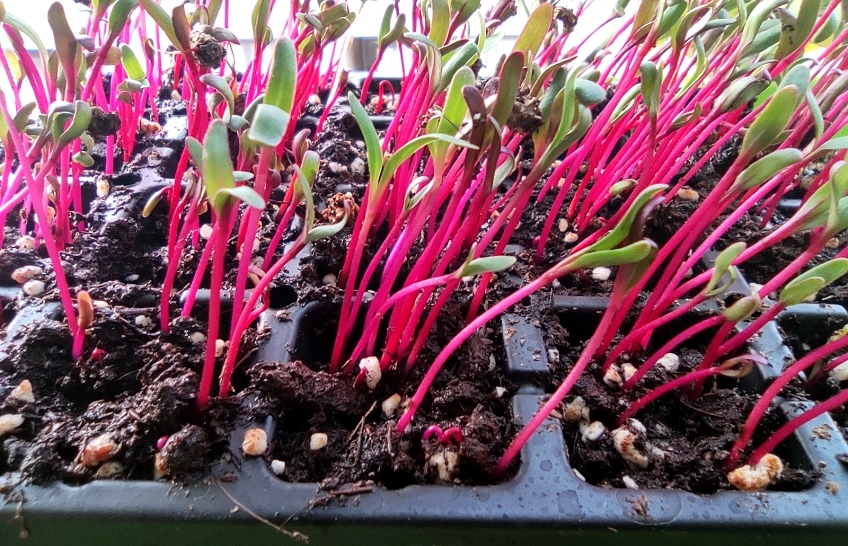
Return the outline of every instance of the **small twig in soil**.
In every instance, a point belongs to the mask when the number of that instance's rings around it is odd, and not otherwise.
[[[349,436],[344,446],[348,446],[353,439],[364,425],[365,421],[370,414],[376,407],[376,400],[362,417],[354,429]]]
[[[352,496],[366,493],[370,493],[374,490],[372,485],[352,485],[346,489],[342,489],[332,490],[328,491],[328,496]]]
[[[295,540],[308,543],[308,536],[302,533],[295,531],[289,531],[284,528],[285,523],[279,526],[255,513],[238,500],[224,488],[220,482],[216,482],[219,487],[226,496],[240,509],[244,511],[256,520],[269,526],[279,532]]]
[[[253,347],[236,363],[235,368],[238,368],[249,359],[252,355],[258,351],[258,347]]]
[[[310,509],[319,506],[328,506],[332,500],[336,499],[340,500],[347,497],[356,496],[366,493],[371,493],[373,490],[373,482],[367,481],[354,483],[343,489],[333,489],[327,490],[325,496],[317,497],[310,500]]]
[[[700,409],[689,404],[680,397],[680,403],[686,407],[698,413],[720,419],[724,417],[723,416]]]

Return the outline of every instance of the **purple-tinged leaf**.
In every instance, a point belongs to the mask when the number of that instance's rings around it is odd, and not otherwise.
[[[177,47],[183,52],[187,52],[192,49],[191,42],[191,27],[187,18],[184,6],[180,5],[173,9],[172,13],[172,17],[174,32],[179,44]]]
[[[48,21],[54,36],[56,51],[60,62],[66,73],[75,74],[77,70],[75,63],[77,54],[78,44],[76,38],[67,21],[65,14],[64,9],[60,3],[57,2],[52,4],[48,10]]]

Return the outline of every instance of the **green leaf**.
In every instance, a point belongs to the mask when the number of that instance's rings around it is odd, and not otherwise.
[[[808,88],[805,94],[805,98],[813,120],[816,140],[820,139],[824,130],[824,121],[822,112],[814,95],[812,89]]]
[[[848,258],[837,258],[819,265],[799,275],[787,284],[780,294],[778,300],[788,306],[810,300],[823,287],[831,284],[848,273]]]
[[[661,22],[662,18],[663,4],[660,0],[643,0],[640,4],[631,27],[632,28],[631,39],[637,41],[645,37],[649,32],[654,20],[658,18]]]
[[[844,137],[832,138],[816,149],[816,153],[830,151],[836,151],[841,150],[848,149],[848,136]]]
[[[550,146],[544,151],[542,163],[549,165],[557,157],[563,154],[569,147],[586,134],[592,122],[593,118],[590,110],[581,104],[575,104],[576,108],[564,105],[563,110],[562,118],[557,132],[551,140]],[[564,123],[567,119],[569,123]],[[572,115],[576,112],[576,116]]]
[[[320,167],[320,157],[315,151],[307,151],[304,155],[300,168],[309,183],[310,187],[312,186],[317,176],[318,171]]]
[[[405,29],[405,21],[406,17],[405,14],[401,13],[396,20],[394,26],[385,34],[379,37],[378,38],[378,46],[380,49],[384,49],[398,40],[402,36]],[[393,10],[393,6],[389,6],[389,10]]]
[[[459,277],[475,276],[486,273],[495,273],[506,270],[516,263],[516,258],[512,256],[492,256],[488,257],[483,257],[472,260],[460,270]]]
[[[184,52],[176,33],[172,19],[162,7],[154,0],[138,0],[146,13],[148,13],[165,34],[171,43],[179,50]]]
[[[200,75],[200,81],[216,90],[224,99],[227,104],[228,111],[231,115],[234,110],[234,96],[229,83],[222,77],[216,74],[210,73]]]
[[[154,192],[150,197],[146,203],[142,211],[142,217],[146,218],[150,216],[155,208],[165,195],[169,193],[172,187],[169,186],[165,186]]]
[[[750,159],[758,154],[776,141],[788,124],[794,114],[799,97],[799,90],[794,86],[787,86],[775,93],[769,102],[752,123],[744,137],[741,149],[740,156]]]
[[[244,186],[227,187],[221,188],[216,192],[216,200],[223,199],[226,197],[230,197],[243,202],[249,206],[261,210],[265,208],[265,202],[259,194],[251,187],[242,185]]]
[[[92,111],[91,107],[87,102],[79,100],[75,102],[73,117],[70,124],[67,128],[61,135],[59,139],[59,146],[65,145],[80,137],[88,128],[92,118]]]
[[[266,32],[268,29],[268,22],[270,7],[270,0],[257,0],[251,14],[251,20],[253,31],[254,44],[263,44]]]
[[[300,21],[306,25],[313,27],[313,29],[319,33],[323,32],[324,27],[320,20],[312,14],[308,13],[296,13],[295,15]]]
[[[832,11],[827,20],[813,39],[813,43],[820,44],[832,37],[839,27],[839,17],[836,11]]]
[[[763,157],[752,164],[741,173],[729,190],[729,192],[745,191],[755,187],[770,179],[781,170],[790,166],[803,160],[803,154],[800,150],[793,148],[789,148],[775,151]]]
[[[525,55],[528,60],[532,60],[537,53],[550,27],[553,20],[554,8],[552,4],[543,3],[538,6],[529,17],[515,43],[512,52],[514,53],[519,52]]]
[[[633,179],[627,179],[617,182],[611,186],[610,185],[609,193],[611,196],[615,196],[620,195],[636,186],[636,181]]]
[[[15,126],[19,131],[23,131],[30,123],[30,117],[38,105],[34,102],[30,102],[23,105],[21,109],[14,117],[14,122]]]
[[[672,131],[678,129],[692,122],[692,121],[700,118],[702,111],[701,103],[696,103],[694,109],[678,115],[672,122],[671,127]]]
[[[426,36],[422,34],[414,32],[408,32],[404,34],[405,38],[412,41],[417,41],[422,43],[436,50],[438,50],[440,46],[436,45],[436,43]]]
[[[646,240],[641,240],[625,246],[621,248],[602,250],[595,250],[589,251],[588,248],[577,254],[573,255],[575,259],[563,265],[570,271],[581,269],[600,267],[608,267],[640,262],[646,259],[656,251],[656,246],[652,241]]]
[[[597,241],[583,250],[586,252],[593,252],[612,249],[626,239],[631,232],[637,217],[648,203],[661,192],[669,187],[661,184],[647,187],[634,198],[633,202],[625,214],[615,226]]]
[[[722,315],[730,322],[738,322],[748,318],[761,308],[762,302],[757,294],[754,293],[750,296],[742,297],[729,307],[722,311]]]
[[[422,176],[416,178],[410,185],[406,196],[405,197],[403,211],[407,213],[420,203],[423,199],[433,188],[433,183],[428,177]]]
[[[349,92],[348,97],[348,101],[350,105],[351,111],[355,118],[365,141],[368,161],[370,183],[373,187],[377,185],[383,165],[383,157],[380,143],[378,135],[370,118],[353,93]]]
[[[727,247],[715,258],[713,268],[713,273],[710,279],[702,291],[705,296],[712,297],[722,293],[733,284],[738,276],[738,270],[733,266],[733,262],[737,259],[746,248],[746,244],[742,242],[737,242]],[[727,279],[723,285],[718,284],[725,276],[727,273]]]
[[[346,210],[345,216],[337,223],[329,225],[323,225],[310,229],[306,236],[307,242],[313,242],[320,239],[331,237],[341,231],[347,224],[349,215]]]
[[[437,48],[445,45],[448,35],[450,23],[450,8],[445,0],[432,0],[429,2],[431,9],[425,13],[430,19],[430,26],[429,36],[432,41],[437,44]]]
[[[6,12],[3,22],[29,38],[35,45],[42,59],[42,64],[46,66],[47,65],[49,56],[45,47],[39,36],[32,27],[23,20],[19,18],[10,12]]]
[[[139,92],[145,88],[149,87],[149,83],[147,80],[139,81],[133,79],[127,78],[120,83],[117,87],[118,90],[130,94]],[[131,98],[129,104],[133,103]]]
[[[235,187],[226,125],[221,119],[215,119],[210,124],[204,140],[202,159],[202,168],[203,180],[206,186],[210,204],[219,215],[227,204],[227,194],[220,191]]]
[[[291,112],[293,104],[296,86],[297,67],[296,54],[293,43],[287,37],[281,37],[275,44],[273,56],[271,63],[268,85],[265,92],[265,103],[276,107],[286,112]]]
[[[385,186],[400,166],[422,148],[438,141],[446,142],[453,145],[466,147],[470,149],[477,149],[477,147],[463,140],[448,135],[438,134],[422,135],[409,141],[391,155],[385,163],[381,172],[378,185],[381,188]]]
[[[811,79],[811,73],[809,67],[803,64],[797,64],[783,75],[777,90],[790,86],[796,87],[800,96],[804,95],[808,90]]]
[[[643,100],[651,118],[652,123],[656,123],[660,100],[661,80],[661,75],[655,64],[649,61],[643,61],[640,67],[641,79],[641,84],[640,88]]]
[[[228,128],[234,132],[240,132],[251,124],[244,117],[237,115],[231,115],[227,121]]]
[[[130,47],[125,44],[120,45],[121,59],[121,63],[129,78],[139,81],[146,81],[146,74],[145,70]]]
[[[815,191],[802,205],[789,221],[793,224],[797,224],[796,232],[821,226],[825,223],[832,207],[833,196],[840,198],[848,192],[848,163],[840,161],[832,165],[828,181]]]
[[[191,158],[196,168],[202,172],[203,166],[203,145],[196,139],[192,137],[186,137],[186,144]]]
[[[674,28],[672,36],[672,43],[675,51],[681,51],[686,43],[689,31],[695,22],[709,13],[709,6],[697,6],[690,10],[682,18],[679,24]]]
[[[222,7],[223,0],[209,0],[207,7],[209,18],[209,25],[214,26],[221,7]]]
[[[758,96],[769,86],[769,81],[751,76],[743,76],[732,81],[719,95],[715,100],[716,108],[719,113],[725,113],[734,110],[743,106]]]
[[[801,0],[795,24],[794,40],[794,44],[796,48],[809,37],[817,22],[821,5],[821,0]]]
[[[507,58],[503,64],[499,76],[499,86],[496,101],[492,109],[492,117],[496,120],[499,125],[503,126],[506,122],[514,107],[520,84],[520,79],[525,60],[524,54],[520,51],[514,51]]]
[[[265,93],[257,95],[244,109],[243,117],[249,122],[252,120],[255,113],[257,107],[264,102]]]
[[[748,46],[743,49],[743,54],[744,60],[742,64],[743,68],[747,68],[749,61],[755,56],[779,44],[782,33],[782,26],[779,20],[773,19],[768,19],[762,24],[758,33],[752,42]]]
[[[578,101],[585,106],[592,106],[600,103],[604,101],[606,97],[606,91],[598,84],[587,79],[582,78],[578,78],[575,83],[575,95]]]
[[[94,164],[94,160],[90,154],[84,151],[76,152],[72,157],[72,161],[81,165],[86,168],[91,168]]]
[[[234,171],[233,174],[235,183],[246,182],[251,180],[255,177],[252,172],[242,171]]]
[[[464,86],[469,85],[473,86],[475,82],[474,72],[468,67],[462,67],[455,74],[447,90],[444,106],[438,120],[437,132],[452,135],[457,133],[468,111],[468,107],[463,96],[462,90]],[[444,162],[449,145],[443,142],[435,142],[430,148],[435,161]]]
[[[275,147],[279,145],[283,138],[287,129],[290,118],[289,114],[278,107],[265,103],[258,106],[249,130],[248,131],[248,137],[252,140],[264,146]]]
[[[773,10],[782,5],[787,4],[790,0],[762,0],[756,4],[746,19],[742,31],[742,37],[743,51],[753,43],[760,31],[761,27]]]
[[[477,59],[479,52],[475,43],[471,42],[467,42],[458,49],[460,50],[455,51],[445,63],[443,67],[440,79],[440,88],[449,84],[455,74],[460,68],[465,67],[471,64]]]
[[[686,1],[679,1],[676,3],[668,6],[668,8],[664,10],[657,31],[657,36],[662,37],[671,31],[677,23],[681,22],[683,15],[686,11],[687,5]]]
[[[80,135],[80,141],[84,147],[88,150],[93,150],[95,143],[94,139],[87,132]]]
[[[115,37],[121,33],[128,22],[130,14],[139,5],[139,0],[117,0],[110,12],[108,20],[108,31],[110,36]]]
[[[640,243],[639,252],[643,252],[644,245],[647,245],[650,250],[639,260],[621,264],[615,278],[615,290],[622,292],[626,292],[632,290],[644,276],[658,253],[658,246],[651,239],[643,239],[636,243]]]

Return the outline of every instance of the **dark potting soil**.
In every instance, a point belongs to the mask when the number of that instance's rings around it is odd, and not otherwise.
[[[685,348],[676,352],[680,358],[680,369],[672,375],[656,365],[634,389],[625,391],[602,382],[600,367],[595,363],[579,378],[570,394],[559,408],[571,465],[588,483],[604,487],[623,488],[636,486],[641,489],[680,489],[700,494],[735,489],[727,480],[724,464],[745,420],[759,397],[735,388],[731,381],[708,379],[697,397],[682,389],[667,394],[642,409],[628,421],[619,425],[619,418],[623,410],[651,390],[696,367],[702,361],[702,352]],[[558,385],[582,353],[582,343],[562,343],[567,340],[582,337],[571,335],[572,331],[580,332],[580,325],[572,326],[568,321],[548,316],[544,322],[547,346],[558,348],[561,362],[553,370],[553,386]],[[819,476],[815,469],[795,468],[787,464],[778,481],[769,487],[773,490],[793,491],[810,488]],[[647,457],[648,465],[643,467],[617,451],[611,432],[621,425],[636,434],[635,448]],[[752,443],[756,446],[786,421],[772,407],[760,423]],[[578,419],[567,409],[580,397],[590,413]],[[583,426],[600,421],[606,430],[598,437],[584,435]]]

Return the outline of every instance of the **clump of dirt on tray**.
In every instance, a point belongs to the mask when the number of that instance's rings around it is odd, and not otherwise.
[[[259,362],[245,372],[251,384],[240,396],[252,399],[250,406],[259,420],[265,415],[273,415],[277,426],[269,457],[287,463],[283,479],[294,482],[323,482],[327,484],[350,484],[370,481],[389,488],[397,488],[412,484],[435,483],[491,484],[491,470],[515,431],[510,415],[509,396],[515,389],[503,376],[496,359],[495,331],[485,335],[474,336],[463,346],[436,381],[409,428],[401,435],[395,431],[396,421],[424,371],[419,366],[408,379],[395,371],[385,373],[374,391],[353,386],[352,377],[329,374],[323,365],[301,362]],[[440,346],[458,329],[458,319],[439,321],[420,359],[421,364],[430,362]],[[433,424],[444,430],[457,426],[462,433],[462,441],[440,443],[435,437],[422,441],[423,432]],[[326,443],[316,450],[313,435],[326,435]],[[446,317],[460,316],[458,311],[442,313]]]

